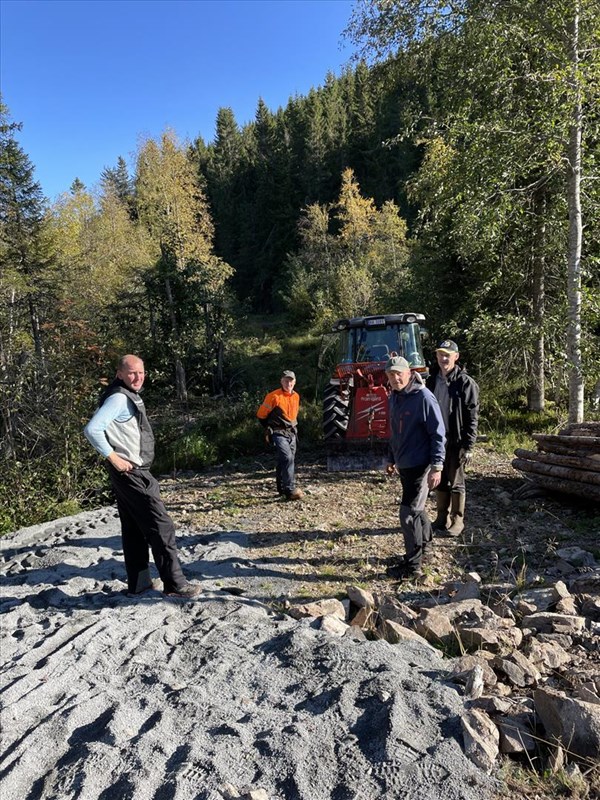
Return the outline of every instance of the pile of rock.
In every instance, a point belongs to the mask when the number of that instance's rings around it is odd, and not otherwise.
[[[549,490],[580,496],[586,499],[600,501],[600,422],[585,422],[570,424],[555,435],[547,434],[533,434],[533,438],[537,443],[537,451],[519,449],[515,450],[516,457],[512,462],[513,467],[527,474],[528,483],[517,492],[520,497],[528,497],[533,495],[538,487]]]
[[[583,570],[574,569],[569,577],[538,588],[520,588],[513,583],[484,585],[476,572],[431,591],[401,595],[377,594],[356,586],[347,587],[347,600],[329,599],[288,607],[287,612],[295,618],[312,617],[315,625],[333,635],[383,639],[393,644],[412,639],[441,650],[451,658],[448,677],[465,696],[465,714],[462,721],[465,751],[479,767],[491,772],[500,753],[527,758],[557,771],[568,760],[575,771],[578,763],[595,764],[600,757],[600,566],[587,567]],[[562,557],[586,561],[595,564],[592,554],[576,548],[566,548]]]

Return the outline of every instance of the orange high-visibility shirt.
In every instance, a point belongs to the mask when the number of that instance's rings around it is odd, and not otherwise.
[[[294,425],[296,424],[299,407],[300,398],[299,394],[294,390],[290,395],[279,388],[267,394],[257,413],[258,418],[264,420],[274,413],[273,419],[274,423],[278,417],[281,417]]]

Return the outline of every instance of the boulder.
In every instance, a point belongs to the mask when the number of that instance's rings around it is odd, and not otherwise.
[[[546,738],[559,742],[565,750],[579,756],[596,759],[600,758],[600,705],[575,698],[570,698],[561,692],[546,687],[535,689],[534,694],[535,709],[545,729]]]
[[[229,783],[224,783],[218,788],[224,800],[236,800],[242,796],[235,786]]]
[[[417,612],[413,611],[409,606],[394,598],[387,596],[383,596],[377,606],[378,614],[380,618],[394,621],[406,626],[411,626],[418,616]]]
[[[536,742],[532,735],[530,721],[530,715],[526,714],[515,714],[500,717],[495,720],[500,736],[499,743],[500,751],[504,754],[514,754],[526,752],[534,752],[536,748]]]
[[[575,616],[578,612],[575,599],[573,596],[568,597],[562,598],[556,603],[555,612],[562,614]]]
[[[471,670],[476,666],[481,667],[484,686],[491,687],[497,683],[497,678],[495,673],[486,659],[477,654],[467,654],[455,659],[453,663],[453,667],[450,676],[452,680],[456,680],[462,682],[466,681],[466,677]]]
[[[246,787],[246,789],[241,797],[241,800],[269,800],[269,796],[265,789],[261,788],[254,789],[252,788]]]
[[[519,651],[515,651],[505,658],[499,657],[495,658],[492,664],[494,668],[502,672],[513,686],[524,687],[537,684],[541,678],[541,675],[537,668]]]
[[[556,603],[559,597],[553,588],[540,588],[521,592],[518,596],[514,598],[516,606],[519,612],[524,615],[547,610]]]
[[[524,617],[522,621],[522,627],[531,628],[536,631],[550,633],[555,632],[570,635],[577,633],[585,628],[585,618],[580,616],[574,616],[550,612],[540,612]]]
[[[376,613],[372,608],[366,607],[361,607],[353,617],[350,622],[351,625],[366,629],[372,628],[376,617]]]
[[[392,644],[396,644],[403,641],[417,641],[424,645],[429,649],[433,651],[434,649],[431,644],[416,632],[398,623],[391,620],[382,620],[378,627],[378,631],[382,639]]]
[[[600,697],[595,689],[592,684],[590,685],[581,685],[577,687],[576,692],[577,697],[580,699],[593,704],[600,704]]]
[[[477,572],[471,572],[466,575],[463,581],[453,583],[450,590],[453,602],[460,602],[464,600],[479,599],[481,592],[481,578]]]
[[[304,617],[322,617],[326,615],[333,615],[344,621],[346,617],[346,612],[343,604],[340,600],[333,598],[329,598],[305,604],[293,605],[288,611],[289,615],[296,619],[300,619]]]
[[[482,696],[484,688],[483,668],[479,665],[475,665],[468,674],[465,684],[465,696],[472,699],[476,699]]]
[[[593,554],[576,546],[571,546],[559,549],[554,553],[557,557],[565,561],[573,567],[593,567],[597,565]]]
[[[475,707],[467,710],[461,719],[465,753],[478,767],[488,773],[493,770],[499,750],[499,732],[497,727],[484,711]]]
[[[365,641],[367,638],[363,630],[359,627],[350,625],[343,636],[357,641]]]
[[[344,621],[337,616],[332,614],[326,614],[320,618],[320,629],[332,635],[338,636],[342,636],[345,634],[349,627]]]
[[[538,641],[545,643],[556,643],[563,649],[567,650],[573,646],[573,640],[571,636],[565,634],[555,633],[538,633],[536,637]]]
[[[474,627],[487,622],[491,628],[501,625],[502,620],[478,599],[472,599],[458,602],[451,602],[445,605],[422,609],[414,624],[416,631],[430,641],[449,643],[454,640],[456,635],[455,630],[460,624],[468,624]]]
[[[572,658],[570,654],[557,642],[550,642],[540,641],[534,637],[529,642],[527,648],[527,654],[531,662],[541,671],[545,673],[550,673],[562,667],[571,662]]]
[[[468,627],[464,628],[460,627],[458,630],[459,637],[464,647],[470,650],[488,650],[496,652],[510,652],[521,645],[523,638],[523,634],[519,628],[510,628],[502,630],[475,627],[473,628]]]
[[[588,596],[584,598],[581,607],[581,614],[586,617],[594,621],[600,621],[600,595],[595,596]]]
[[[600,568],[595,568],[594,570],[577,575],[569,580],[569,588],[572,594],[585,594],[600,595]]]
[[[346,589],[349,598],[352,603],[360,608],[375,608],[375,601],[372,592],[350,584]]]
[[[566,585],[563,581],[557,581],[553,587],[558,599],[569,597],[570,593]]]
[[[486,695],[488,696],[483,696],[473,701],[471,706],[479,708],[484,711],[489,715],[494,715],[499,713],[506,714],[510,712],[513,706],[513,701],[509,698],[501,697],[494,695]]]

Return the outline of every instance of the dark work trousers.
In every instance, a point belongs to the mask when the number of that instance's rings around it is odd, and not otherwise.
[[[109,464],[111,483],[116,497],[121,526],[124,557],[127,575],[128,591],[136,593],[151,585],[149,570],[149,548],[151,549],[156,566],[166,592],[180,590],[186,583],[178,557],[174,525],[167,512],[161,497],[158,483],[148,470],[136,469],[122,474]]]
[[[402,492],[400,511],[400,522],[405,544],[406,556],[406,563],[411,567],[420,567],[424,548],[432,539],[432,529],[430,520],[425,510],[425,506],[428,494],[427,477],[430,469],[429,464],[411,468],[399,469]]]
[[[287,495],[295,490],[295,458],[297,442],[295,434],[280,433],[276,431],[272,433],[272,442],[276,452],[276,480],[278,494]]]
[[[465,473],[464,468],[460,463],[460,445],[452,444],[447,445],[445,458],[439,486],[437,488],[438,491],[465,494]]]

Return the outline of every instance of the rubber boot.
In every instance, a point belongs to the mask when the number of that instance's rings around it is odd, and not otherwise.
[[[451,500],[451,516],[452,522],[447,532],[452,536],[456,536],[463,532],[464,526],[465,494],[457,493],[452,493]]]
[[[448,513],[451,501],[451,493],[449,492],[436,490],[437,516],[435,520],[432,524],[432,527],[437,530],[446,530],[448,526]]]

